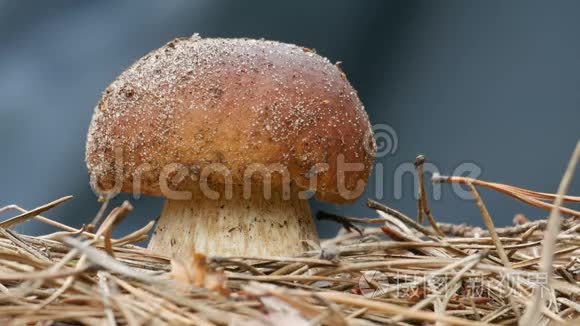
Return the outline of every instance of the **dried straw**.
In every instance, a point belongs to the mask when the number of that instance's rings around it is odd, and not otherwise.
[[[0,323],[16,325],[26,324],[47,325],[56,322],[71,324],[106,325],[179,324],[212,325],[238,324],[265,325],[285,323],[295,325],[366,325],[377,324],[410,325],[433,323],[443,325],[517,324],[520,317],[526,318],[528,324],[580,322],[580,212],[561,206],[566,202],[576,202],[577,197],[535,192],[511,186],[458,177],[440,177],[436,181],[464,183],[470,187],[487,229],[438,223],[429,210],[424,186],[420,187],[418,217],[427,216],[429,227],[386,205],[370,200],[367,205],[379,214],[378,218],[364,219],[321,213],[319,218],[335,221],[344,227],[335,238],[324,240],[310,251],[294,257],[225,257],[194,255],[191,263],[168,259],[134,244],[145,239],[154,222],[118,239],[111,236],[114,226],[132,210],[128,202],[106,213],[107,200],[96,218],[87,220],[101,224],[78,230],[38,215],[69,200],[65,197],[29,211],[13,205],[0,209],[0,214],[15,210],[19,214],[0,223]],[[487,187],[541,208],[554,210],[549,219],[496,229],[492,217],[475,187]],[[18,234],[9,228],[29,220],[48,224],[58,229],[55,233],[37,237]],[[570,216],[562,219],[557,212]]]

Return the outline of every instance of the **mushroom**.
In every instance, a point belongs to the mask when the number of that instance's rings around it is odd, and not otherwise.
[[[322,201],[340,204],[354,201],[363,192],[374,159],[375,145],[367,115],[355,91],[339,68],[311,50],[294,45],[264,40],[203,38],[196,36],[176,39],[141,58],[119,76],[105,91],[95,110],[87,136],[86,159],[93,189],[102,195],[111,196],[119,192],[125,192],[166,197],[165,205],[149,244],[151,251],[170,256],[198,252],[207,254],[288,256],[303,251],[309,241],[318,241],[307,198],[313,196]]]

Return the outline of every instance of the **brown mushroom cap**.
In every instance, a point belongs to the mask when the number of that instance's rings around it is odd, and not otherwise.
[[[375,147],[367,115],[355,91],[339,68],[311,50],[294,45],[270,41],[246,39],[206,39],[195,35],[190,38],[176,39],[146,55],[121,74],[105,91],[94,113],[88,134],[86,160],[94,189],[109,189],[115,185],[115,156],[122,157],[122,192],[133,192],[133,178],[139,174],[142,194],[160,195],[159,178],[164,167],[175,163],[187,166],[193,174],[212,164],[220,164],[229,169],[234,184],[243,184],[245,170],[256,164],[286,166],[293,183],[306,188],[313,174],[312,167],[319,163],[327,163],[329,168],[317,171],[316,198],[340,204],[354,199],[341,196],[337,183],[342,182],[347,189],[354,189],[359,182],[366,182],[371,170]],[[345,163],[362,163],[363,170],[346,173],[344,182],[337,179],[337,163],[341,154]],[[272,182],[274,186],[282,181],[281,175],[274,172]],[[209,181],[220,183],[220,174],[213,173]]]

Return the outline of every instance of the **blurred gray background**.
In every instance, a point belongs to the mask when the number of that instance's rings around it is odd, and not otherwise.
[[[177,36],[188,36],[196,32],[206,37],[241,37],[264,38],[299,44],[316,50],[333,61],[343,61],[343,68],[365,104],[372,124],[388,124],[397,131],[398,151],[378,159],[384,167],[384,202],[412,216],[416,214],[412,175],[404,178],[402,198],[395,197],[391,183],[395,169],[422,152],[445,174],[450,174],[460,163],[471,162],[482,168],[481,178],[554,193],[580,132],[580,2],[572,1],[444,1],[196,1],[180,0],[158,1],[0,1],[0,206],[14,203],[29,209],[68,194],[75,195],[75,199],[45,215],[75,225],[90,221],[100,205],[89,188],[84,159],[85,136],[93,108],[106,86],[135,60]],[[430,202],[433,213],[441,221],[481,224],[479,213],[473,202],[459,199],[444,185],[441,199]],[[494,193],[481,190],[482,195],[497,225],[510,224],[515,213],[521,212],[532,218],[542,218],[546,214]],[[133,202],[136,209],[118,232],[132,230],[157,217],[161,208],[161,199],[143,198]],[[314,208],[358,216],[375,216],[364,204],[366,197],[375,197],[374,175],[366,193],[356,204],[340,207],[312,203]],[[47,232],[36,221],[19,227],[20,232],[34,233]],[[320,222],[322,236],[331,236],[338,228],[330,222]],[[580,181],[578,177],[571,188],[571,194],[580,195]]]

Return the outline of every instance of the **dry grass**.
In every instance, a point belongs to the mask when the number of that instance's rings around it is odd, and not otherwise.
[[[0,209],[0,214],[18,210],[19,215],[0,223],[0,318],[2,324],[49,325],[56,321],[62,324],[114,325],[172,324],[315,325],[379,324],[412,325],[424,323],[442,325],[517,324],[518,318],[525,318],[527,325],[571,322],[580,318],[580,214],[571,208],[561,209],[562,202],[579,202],[578,197],[564,196],[565,187],[556,195],[535,192],[510,186],[476,180],[440,177],[437,181],[465,183],[470,187],[487,229],[438,223],[429,210],[422,185],[417,215],[427,217],[428,227],[392,208],[371,200],[368,206],[377,211],[379,218],[358,219],[322,213],[321,218],[334,220],[345,227],[336,237],[312,246],[312,250],[295,257],[207,257],[195,254],[190,261],[170,261],[133,244],[145,239],[153,223],[119,239],[111,239],[111,229],[133,209],[128,202],[106,214],[104,208],[93,221],[103,220],[98,228],[88,227],[78,230],[38,215],[71,198],[67,197],[29,211],[13,205]],[[496,228],[483,200],[475,189],[482,186],[494,189],[540,208],[553,210],[549,220],[523,223],[507,228]],[[54,226],[58,232],[38,237],[17,234],[8,228],[31,219]],[[562,182],[570,182],[571,172]],[[580,157],[580,145],[574,155]],[[574,164],[570,164],[568,171],[574,171]],[[559,212],[569,216],[561,219]]]

